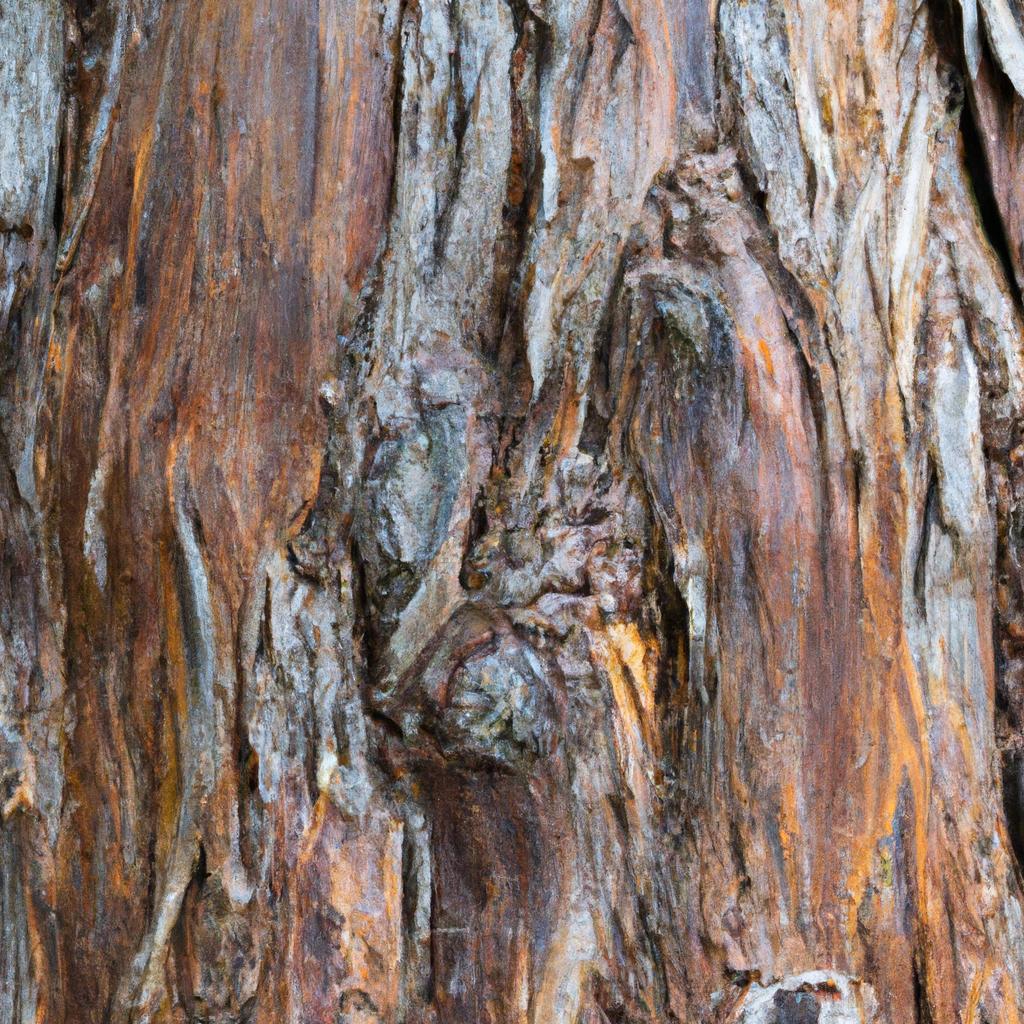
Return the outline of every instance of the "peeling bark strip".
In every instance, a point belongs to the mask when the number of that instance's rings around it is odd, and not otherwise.
[[[113,0],[0,0],[0,539],[0,1024],[448,1024],[1018,1024],[1024,1012],[1024,11],[1015,0]]]

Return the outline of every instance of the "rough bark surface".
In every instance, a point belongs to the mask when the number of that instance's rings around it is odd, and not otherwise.
[[[0,0],[0,1024],[656,1024],[1012,1024],[1024,1018],[1024,106],[1024,7],[1000,0]]]

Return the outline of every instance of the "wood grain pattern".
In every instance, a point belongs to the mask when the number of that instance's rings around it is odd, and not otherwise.
[[[846,1024],[1015,1024],[1024,1012],[1024,586],[1022,582],[1024,235],[1020,121],[1024,14],[1013,0],[509,0],[86,0],[0,4],[0,327],[3,331],[0,638],[0,1024],[392,1024]]]

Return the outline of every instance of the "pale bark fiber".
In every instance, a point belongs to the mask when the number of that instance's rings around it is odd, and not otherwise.
[[[0,0],[0,533],[0,1024],[356,1024],[814,1024],[1010,1024],[1024,1019],[1024,420],[1024,11],[1015,0]]]

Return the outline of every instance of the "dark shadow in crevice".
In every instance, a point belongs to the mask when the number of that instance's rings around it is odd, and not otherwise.
[[[996,255],[1003,270],[1008,289],[1018,310],[1024,313],[1024,300],[1016,274],[1009,242],[994,190],[982,139],[972,107],[972,102],[963,103],[959,121],[959,128],[963,144],[964,164],[968,183],[975,199],[983,232]]]
[[[205,847],[200,842],[191,878],[186,889],[181,908],[171,933],[170,946],[174,953],[174,962],[176,966],[176,980],[178,996],[189,1019],[195,1019],[195,1009],[196,995],[193,989],[193,978],[189,967],[195,960],[195,950],[192,945],[188,927],[196,902],[202,894],[210,875],[207,866]]]
[[[929,458],[929,471],[920,538],[915,564],[913,589],[921,616],[927,619],[927,557],[932,531],[938,523],[938,482],[936,469],[933,462]]]
[[[1017,865],[1024,865],[1024,757],[1018,752],[1004,751],[1002,758],[1002,778],[1003,798],[1008,830]]]

